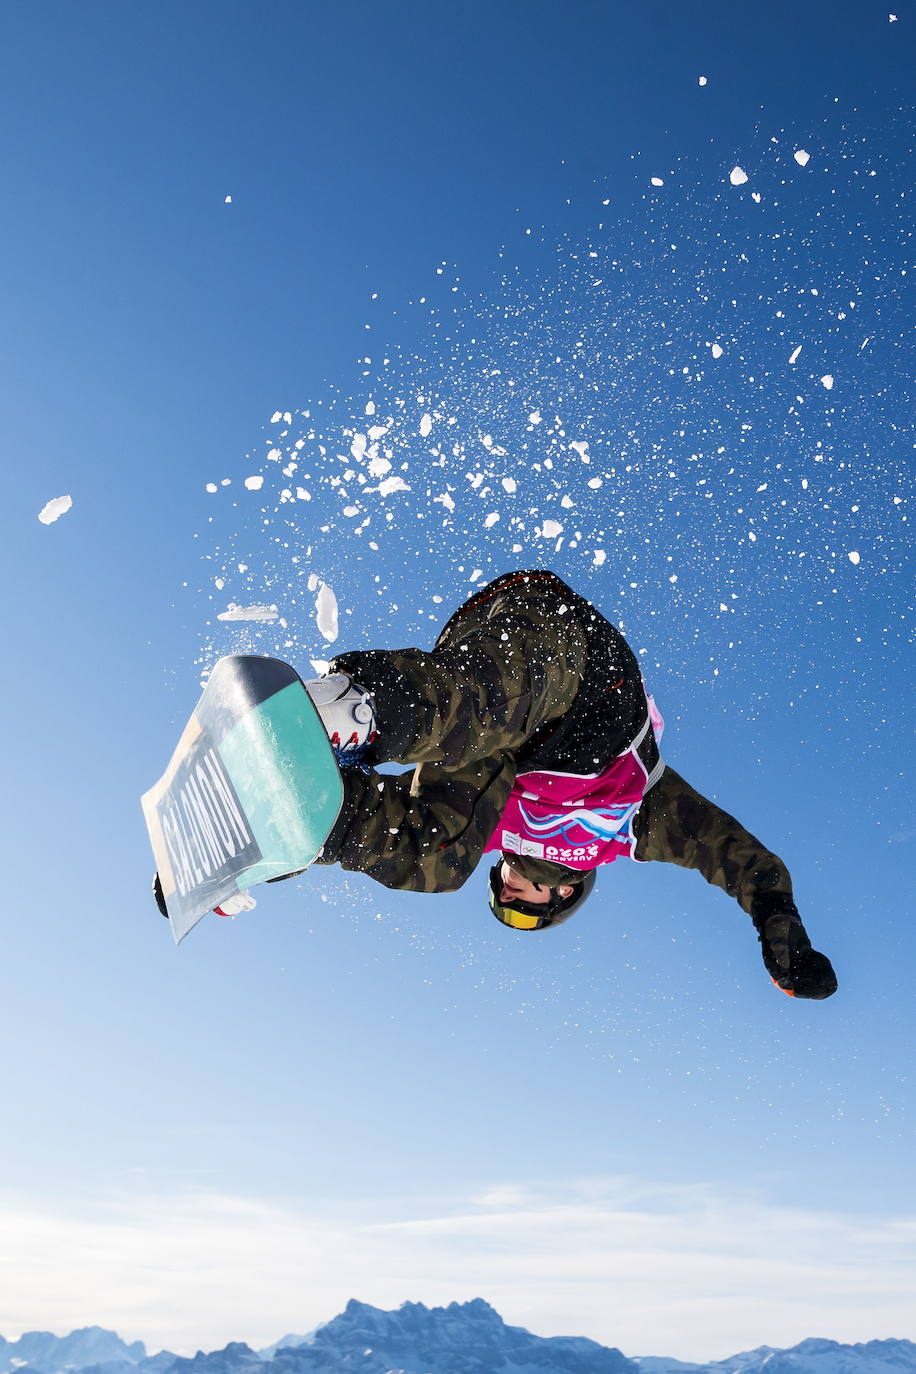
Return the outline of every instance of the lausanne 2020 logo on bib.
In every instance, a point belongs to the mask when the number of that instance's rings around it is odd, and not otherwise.
[[[580,808],[551,815],[538,819],[520,802],[519,809],[529,833],[543,840],[561,837],[569,843],[582,844],[584,840],[578,835],[573,837],[570,832],[577,829],[589,838],[606,842],[616,840],[626,841],[628,824],[639,804],[626,804],[602,807],[596,810]]]

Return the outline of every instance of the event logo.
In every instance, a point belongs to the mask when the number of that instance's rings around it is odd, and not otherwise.
[[[528,831],[543,840],[560,837],[572,844],[582,844],[581,837],[572,838],[570,832],[577,828],[593,839],[608,842],[615,841],[626,842],[628,838],[628,824],[640,803],[631,803],[600,807],[594,810],[582,807],[537,819],[521,802],[518,806]]]

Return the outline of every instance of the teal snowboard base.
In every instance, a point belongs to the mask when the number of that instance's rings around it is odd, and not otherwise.
[[[168,915],[176,943],[209,911],[228,898],[259,883],[308,867],[316,858],[335,823],[343,801],[343,786],[331,746],[303,683],[292,667],[277,659],[252,656],[232,656],[219,659],[163,777],[141,799]]]

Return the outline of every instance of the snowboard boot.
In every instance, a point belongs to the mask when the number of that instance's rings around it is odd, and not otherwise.
[[[316,708],[340,766],[364,766],[368,750],[377,737],[374,698],[344,673],[335,673],[304,684],[312,702]]]

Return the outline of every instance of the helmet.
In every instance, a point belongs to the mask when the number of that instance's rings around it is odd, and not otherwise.
[[[570,918],[588,898],[594,888],[596,877],[596,870],[583,871],[569,870],[569,881],[574,883],[574,890],[568,897],[561,897],[555,887],[550,887],[551,897],[546,903],[533,903],[514,899],[511,906],[503,904],[500,899],[501,884],[501,859],[490,870],[488,886],[488,901],[493,914],[504,924],[518,930],[541,930],[561,924]]]

